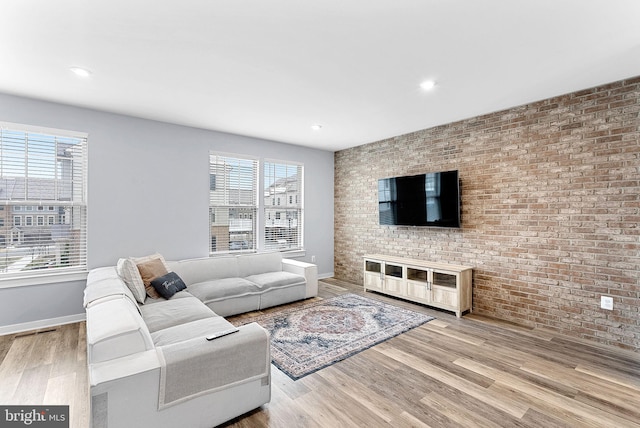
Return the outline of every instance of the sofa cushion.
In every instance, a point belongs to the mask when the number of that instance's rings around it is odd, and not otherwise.
[[[166,302],[169,299],[166,299],[161,296],[158,298],[153,298],[149,296],[148,295],[145,301],[145,305],[151,305],[153,304]],[[172,295],[171,300],[177,300],[183,298],[190,298],[195,297],[186,290],[182,291],[177,293],[173,296]]]
[[[270,288],[275,288],[300,285],[305,285],[305,278],[299,275],[288,272],[279,271],[281,272],[269,272],[246,277],[247,280],[256,284],[264,291]]]
[[[217,315],[212,311],[198,299],[192,296],[178,298],[174,298],[153,304],[149,305],[145,305],[141,307],[142,316],[148,328],[151,333],[174,326],[210,317]]]
[[[200,337],[204,338],[213,333],[229,329],[234,326],[222,317],[218,316],[214,316],[167,328],[157,331],[151,334],[153,342],[156,346],[161,346],[176,343],[195,338]]]
[[[212,257],[210,258],[190,259],[186,260],[169,262],[168,265],[169,270],[177,273],[183,280],[187,286],[197,283],[210,280],[238,277],[236,257]]]
[[[211,301],[257,293],[261,291],[256,284],[245,279],[237,278],[227,278],[202,282],[190,285],[187,289],[190,293],[206,304]]]
[[[282,254],[279,252],[272,252],[268,253],[262,253],[242,255],[237,256],[238,270],[238,274],[237,276],[245,278],[249,276],[264,273],[278,271],[282,271]]]
[[[151,285],[157,292],[160,295],[166,299],[170,298],[178,292],[186,289],[186,286],[182,279],[174,272],[169,272],[162,276],[155,278],[151,281]]]

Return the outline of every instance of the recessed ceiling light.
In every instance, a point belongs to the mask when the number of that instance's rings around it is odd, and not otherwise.
[[[311,125],[311,129],[314,131],[318,131],[322,129],[322,125],[318,124],[313,124],[315,125]]]
[[[420,86],[423,90],[430,90],[434,88],[436,84],[436,82],[432,80],[426,80],[421,83]]]
[[[70,70],[75,74],[80,77],[84,77],[84,78],[88,77],[92,74],[91,71],[88,70],[80,67],[70,67]]]

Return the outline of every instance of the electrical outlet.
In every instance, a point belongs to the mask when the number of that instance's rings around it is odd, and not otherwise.
[[[609,310],[613,310],[613,297],[605,296],[601,296],[601,308],[604,309]]]
[[[313,255],[311,257],[311,262],[314,263],[316,262],[316,257],[317,256]]]

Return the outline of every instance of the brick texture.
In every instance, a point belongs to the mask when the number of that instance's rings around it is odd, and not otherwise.
[[[335,156],[335,251],[334,274],[338,278],[362,284],[362,255],[377,253],[461,264],[473,266],[473,311],[477,313],[531,327],[541,327],[639,352],[640,345],[640,77],[626,80],[337,152]],[[378,225],[377,180],[384,177],[441,171],[459,169],[462,189],[462,229],[449,229],[382,226]],[[600,309],[600,295],[614,296],[614,311]]]

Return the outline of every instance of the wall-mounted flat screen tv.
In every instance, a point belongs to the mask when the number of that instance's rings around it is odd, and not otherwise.
[[[420,226],[445,227],[460,228],[460,191],[458,170],[441,172],[429,173],[411,176],[405,176],[379,179],[378,184],[379,212],[379,225]]]

